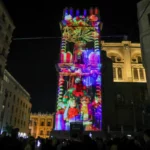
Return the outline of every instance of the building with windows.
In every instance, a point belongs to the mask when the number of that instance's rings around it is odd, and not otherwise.
[[[29,133],[29,123],[31,108],[30,95],[7,70],[5,70],[4,75],[3,83],[2,85],[0,105],[3,109],[0,109],[0,116],[1,120],[0,123],[0,127],[1,131],[7,130],[6,129],[7,126],[11,126],[14,128],[19,128],[19,131],[21,135],[25,135]]]
[[[119,130],[123,129],[127,131],[129,130],[131,131],[141,129],[149,124],[148,122],[149,118],[146,112],[146,104],[148,100],[148,95],[146,81],[147,83],[145,70],[142,63],[141,48],[139,43],[133,43],[129,41],[124,41],[116,43],[107,42],[101,41],[102,50],[106,51],[107,58],[102,58],[103,66],[103,89],[103,129],[106,130],[109,126],[110,130]]]
[[[12,20],[7,11],[4,5],[1,0],[0,1],[0,84],[3,78],[5,68],[7,60],[8,52],[9,54],[9,49],[12,37],[13,32],[15,28],[15,27]],[[0,86],[1,88],[1,83]]]
[[[145,83],[147,82],[146,77],[145,69],[143,66],[141,52],[141,47],[139,43],[133,43],[130,41],[123,41],[119,43],[108,43],[103,41],[101,42],[102,46],[102,49],[106,51],[108,57],[111,58],[111,59],[113,63],[113,78],[114,82],[132,82],[141,83]]]
[[[142,49],[142,53],[143,63],[146,70],[147,82],[147,84],[149,96],[150,99],[150,57],[149,59],[150,53],[150,1],[148,0],[141,0],[137,5],[137,12],[139,28],[140,37],[140,41]],[[150,101],[149,99],[149,103],[150,105]]]
[[[44,138],[48,138],[50,135],[51,130],[52,132],[54,121],[54,114],[44,114],[38,113],[34,113],[30,115],[30,125],[29,123],[30,134],[36,138],[39,137]]]

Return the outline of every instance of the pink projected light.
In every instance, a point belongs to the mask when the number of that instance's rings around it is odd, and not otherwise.
[[[102,128],[102,109],[101,86],[101,53],[99,44],[100,42],[100,26],[99,11],[96,7],[95,9],[90,9],[89,14],[86,9],[83,10],[83,14],[81,14],[81,11],[77,10],[74,13],[73,9],[65,9],[63,19],[61,23],[62,34],[62,38],[60,54],[60,62],[58,63],[59,71],[58,93],[57,106],[55,121],[55,130],[70,130],[70,123],[75,122],[82,122],[84,127],[84,131],[100,131]]]

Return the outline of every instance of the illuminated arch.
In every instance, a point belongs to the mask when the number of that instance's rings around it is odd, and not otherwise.
[[[124,60],[124,58],[122,54],[118,52],[113,51],[109,51],[108,53],[107,51],[107,56],[110,58],[112,58],[112,56],[117,57],[115,58],[120,59],[120,62],[123,62]]]
[[[142,62],[142,58],[141,53],[137,50],[135,51],[131,54],[131,61],[133,62],[137,62],[141,63]]]

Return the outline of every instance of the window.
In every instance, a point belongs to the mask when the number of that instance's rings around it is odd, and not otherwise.
[[[150,26],[150,12],[148,15],[148,20]]]
[[[9,80],[7,76],[5,74],[4,76],[4,80],[8,83],[9,83]]]
[[[136,63],[136,59],[134,57],[132,60],[132,63]]]
[[[41,124],[41,126],[44,126],[44,121],[42,121]]]
[[[140,75],[140,79],[143,80],[144,78],[144,71],[141,67],[139,70]]]
[[[47,131],[47,136],[51,135],[50,134],[50,131]]]
[[[18,108],[16,108],[16,114],[18,112]]]
[[[49,120],[47,123],[47,126],[51,126],[51,122]]]
[[[122,68],[118,68],[118,79],[122,79]]]
[[[121,62],[121,58],[119,56],[117,59],[118,62]]]
[[[40,130],[40,135],[43,135],[43,130]]]
[[[138,79],[138,70],[139,69],[135,68],[133,70],[134,79]]]

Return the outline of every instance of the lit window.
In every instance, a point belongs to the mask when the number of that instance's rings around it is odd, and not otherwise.
[[[138,75],[138,69],[136,68],[133,69],[134,79],[138,79],[139,78]]]
[[[118,79],[122,79],[122,68],[118,68]]]
[[[144,71],[141,67],[139,70],[140,75],[140,79],[142,79],[143,81],[144,77],[144,72],[142,71]]]

